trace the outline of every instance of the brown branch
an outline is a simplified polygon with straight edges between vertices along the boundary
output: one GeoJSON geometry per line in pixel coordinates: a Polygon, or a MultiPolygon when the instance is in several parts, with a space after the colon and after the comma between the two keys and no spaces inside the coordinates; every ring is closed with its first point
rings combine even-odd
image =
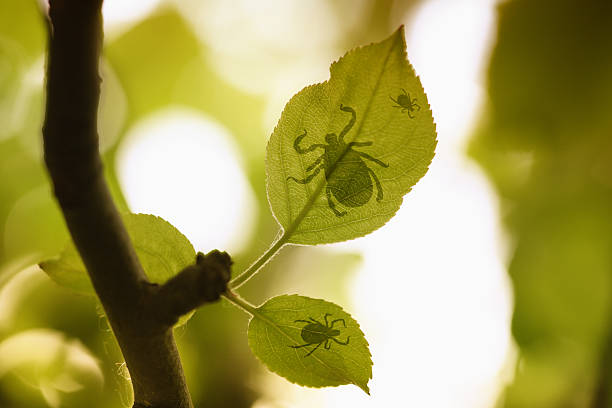
{"type": "Polygon", "coordinates": [[[152,313],[156,315],[160,323],[171,327],[177,322],[179,317],[195,309],[204,304],[219,300],[221,294],[226,292],[231,273],[232,260],[227,253],[214,250],[207,254],[197,253],[196,263],[184,269],[161,286],[157,288],[151,302],[153,309],[152,313]]]}
{"type": "MultiPolygon", "coordinates": [[[[147,279],[137,258],[103,176],[101,159],[98,150],[97,115],[100,87],[98,64],[102,41],[101,0],[51,0],[49,11],[49,48],[47,66],[47,91],[46,114],[43,132],[45,160],[62,211],[73,240],[81,256],[125,358],[134,389],[136,407],[191,408],[192,404],[172,332],[172,313],[185,313],[208,299],[213,299],[215,290],[224,290],[223,281],[229,270],[229,263],[214,263],[212,273],[198,263],[192,269],[199,273],[185,272],[158,289],[154,289],[147,279]],[[193,281],[205,297],[190,296],[189,302],[180,304],[176,290],[183,290],[193,281]],[[155,312],[163,309],[167,300],[171,313],[164,314],[165,324],[155,312]]],[[[209,266],[211,261],[216,255],[203,263],[209,266]]]]}
{"type": "Polygon", "coordinates": [[[596,380],[594,385],[593,396],[590,404],[590,408],[608,408],[612,406],[612,326],[610,326],[604,338],[604,342],[600,354],[599,366],[596,373],[597,375],[596,380]]]}

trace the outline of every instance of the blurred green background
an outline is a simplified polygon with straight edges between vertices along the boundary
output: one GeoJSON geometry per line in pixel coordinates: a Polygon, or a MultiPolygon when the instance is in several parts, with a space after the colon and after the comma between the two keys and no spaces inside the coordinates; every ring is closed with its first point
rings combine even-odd
{"type": "MultiPolygon", "coordinates": [[[[598,391],[612,387],[612,87],[612,1],[518,0],[502,1],[454,1],[452,19],[462,24],[461,10],[482,7],[493,13],[491,31],[472,34],[490,41],[479,75],[484,94],[472,115],[475,120],[458,150],[478,163],[497,195],[495,208],[506,233],[500,238],[514,299],[511,330],[515,346],[504,346],[504,361],[493,366],[489,389],[474,392],[455,405],[423,399],[421,407],[596,407],[598,391]]],[[[218,146],[229,155],[218,160],[238,163],[233,202],[215,223],[196,226],[210,237],[220,230],[228,237],[224,242],[194,235],[196,250],[230,249],[238,272],[256,258],[274,238],[278,228],[269,211],[265,191],[264,159],[266,140],[289,97],[305,85],[326,79],[329,64],[350,48],[384,38],[400,24],[419,26],[428,22],[419,12],[430,2],[443,11],[452,1],[333,0],[269,2],[204,0],[134,1],[132,7],[108,0],[105,5],[106,31],[102,69],[103,84],[99,131],[108,180],[121,210],[146,211],[148,197],[171,195],[162,186],[186,183],[189,191],[228,197],[231,192],[217,191],[213,171],[191,178],[156,181],[152,174],[199,170],[199,160],[212,161],[217,152],[196,152],[182,163],[162,155],[188,136],[165,122],[151,122],[152,118],[189,118],[199,130],[211,124],[211,141],[185,148],[218,146]],[[167,125],[167,148],[131,154],[144,135],[167,125]],[[151,175],[152,184],[122,173],[151,175]],[[138,195],[138,188],[151,190],[157,181],[160,190],[138,195]]],[[[131,399],[129,378],[103,316],[94,301],[54,285],[34,264],[61,249],[69,237],[52,196],[41,158],[45,32],[39,1],[31,0],[0,0],[0,407],[128,407],[131,399]]],[[[259,407],[312,406],[287,396],[293,389],[272,378],[250,353],[246,341],[247,316],[224,303],[203,307],[176,335],[192,397],[197,407],[259,407]]],[[[349,291],[363,260],[358,250],[292,247],[283,251],[242,293],[255,304],[273,295],[288,292],[332,300],[349,308],[378,299],[356,299],[349,291]]],[[[356,400],[351,396],[314,400],[318,406],[337,406],[328,401],[364,406],[384,406],[373,388],[373,398],[356,400]]],[[[430,100],[439,129],[440,162],[445,156],[445,114],[430,100]]],[[[396,390],[398,395],[409,394],[423,385],[393,373],[406,388],[396,390]]],[[[408,39],[419,43],[436,52],[431,37],[408,39]]],[[[445,102],[462,112],[462,94],[445,102]]],[[[445,382],[427,386],[439,394],[447,392],[445,382]]],[[[460,369],[455,378],[445,377],[449,384],[462,384],[460,369]]],[[[379,272],[383,283],[394,276],[387,270],[379,272]]],[[[428,92],[427,75],[415,64],[428,92]]],[[[374,352],[374,376],[382,372],[374,352]]],[[[436,325],[425,306],[419,313],[436,325]]],[[[470,60],[478,57],[468,53],[453,58],[470,60]]],[[[450,64],[438,69],[450,72],[457,68],[450,64]]],[[[180,217],[170,221],[183,231],[180,217]]],[[[408,397],[394,406],[410,406],[408,397]]],[[[401,325],[401,320],[389,320],[388,325],[401,325]]],[[[433,342],[444,346],[446,338],[433,342]]]]}

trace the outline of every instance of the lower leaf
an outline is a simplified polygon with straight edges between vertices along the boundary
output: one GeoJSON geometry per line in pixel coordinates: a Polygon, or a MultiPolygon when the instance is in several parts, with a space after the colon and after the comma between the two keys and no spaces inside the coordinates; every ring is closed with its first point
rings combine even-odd
{"type": "Polygon", "coordinates": [[[259,307],[249,312],[254,314],[249,324],[248,335],[249,345],[256,356],[272,371],[292,382],[300,385],[312,387],[337,386],[344,384],[354,384],[369,394],[368,382],[372,375],[372,362],[367,341],[357,322],[338,305],[323,300],[295,295],[283,295],[271,299],[259,307]]]}

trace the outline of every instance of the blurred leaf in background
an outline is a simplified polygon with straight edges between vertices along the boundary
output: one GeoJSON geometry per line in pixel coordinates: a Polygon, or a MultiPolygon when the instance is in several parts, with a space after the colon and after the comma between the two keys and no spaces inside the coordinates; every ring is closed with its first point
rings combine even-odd
{"type": "MultiPolygon", "coordinates": [[[[489,102],[479,130],[471,145],[471,153],[486,170],[494,182],[502,201],[502,210],[513,248],[508,272],[514,285],[515,303],[512,330],[519,349],[514,381],[506,390],[502,398],[504,407],[588,407],[601,381],[608,382],[612,371],[611,312],[612,262],[612,104],[612,3],[607,0],[578,1],[574,0],[536,1],[517,0],[500,3],[498,41],[492,55],[488,78],[489,102]]],[[[612,392],[612,383],[607,383],[608,393],[612,392]]]]}
{"type": "MultiPolygon", "coordinates": [[[[15,202],[28,192],[45,184],[44,166],[35,153],[42,142],[38,140],[34,146],[28,146],[26,141],[32,141],[27,137],[32,134],[40,134],[40,129],[42,106],[42,54],[45,42],[44,28],[36,2],[3,0],[0,4],[2,11],[0,15],[0,122],[0,181],[0,218],[2,226],[15,202]],[[37,75],[40,83],[36,85],[37,75]]],[[[3,228],[0,238],[0,268],[9,257],[23,254],[7,254],[6,235],[3,228]]]]}

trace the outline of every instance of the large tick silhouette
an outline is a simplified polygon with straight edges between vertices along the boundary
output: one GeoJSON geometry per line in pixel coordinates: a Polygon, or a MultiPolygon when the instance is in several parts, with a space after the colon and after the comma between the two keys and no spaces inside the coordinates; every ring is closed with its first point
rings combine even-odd
{"type": "Polygon", "coordinates": [[[335,323],[341,322],[344,328],[347,328],[344,319],[336,319],[332,321],[330,326],[327,318],[332,315],[327,312],[324,316],[325,325],[311,317],[308,318],[311,320],[294,320],[297,322],[308,323],[302,328],[301,337],[306,343],[302,345],[292,346],[288,346],[296,349],[309,346],[316,344],[314,348],[303,357],[309,356],[323,344],[325,349],[329,350],[331,347],[331,340],[341,345],[348,345],[350,337],[349,335],[344,343],[334,338],[340,334],[340,330],[333,328],[335,323]]]}
{"type": "Polygon", "coordinates": [[[308,135],[306,130],[294,140],[294,148],[298,154],[305,154],[318,149],[323,149],[323,153],[311,164],[306,169],[306,173],[314,171],[303,179],[298,179],[289,175],[286,180],[292,180],[300,184],[308,184],[324,168],[327,183],[326,194],[329,206],[337,217],[344,216],[347,212],[338,210],[332,196],[342,205],[348,207],[357,207],[362,206],[369,202],[373,193],[373,181],[377,190],[376,200],[380,202],[383,198],[383,191],[379,180],[375,173],[367,166],[363,159],[367,159],[385,168],[389,165],[365,153],[356,150],[352,147],[372,146],[373,141],[344,143],[344,137],[352,128],[356,120],[356,111],[351,107],[340,105],[342,111],[351,113],[351,118],[338,137],[335,133],[330,133],[325,136],[325,144],[314,144],[307,148],[302,148],[299,143],[308,135]]]}

